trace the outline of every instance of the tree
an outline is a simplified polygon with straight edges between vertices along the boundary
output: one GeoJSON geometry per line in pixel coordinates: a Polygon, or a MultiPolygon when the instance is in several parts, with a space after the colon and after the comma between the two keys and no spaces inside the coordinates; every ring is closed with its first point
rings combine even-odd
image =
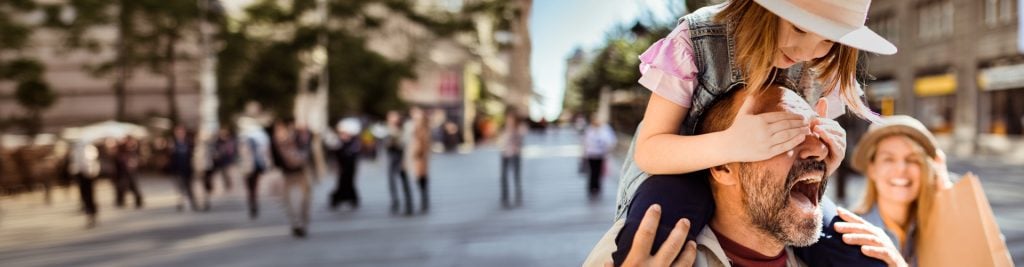
{"type": "MultiPolygon", "coordinates": [[[[198,6],[192,1],[136,0],[137,11],[141,17],[145,18],[149,25],[137,33],[139,37],[135,45],[140,47],[143,58],[149,63],[149,67],[153,72],[163,74],[166,79],[165,96],[168,103],[167,117],[176,124],[180,119],[176,98],[177,85],[176,66],[180,58],[187,58],[191,55],[182,54],[178,51],[179,43],[187,35],[198,36],[197,25],[200,16],[198,6]]],[[[201,0],[209,2],[213,0],[201,0]]]]}
{"type": "Polygon", "coordinates": [[[31,0],[12,0],[0,3],[0,55],[0,60],[4,54],[12,54],[10,61],[0,61],[0,80],[10,80],[16,82],[15,98],[20,105],[27,110],[28,115],[20,120],[22,126],[28,133],[35,134],[41,130],[41,112],[55,103],[56,97],[42,77],[45,70],[44,66],[37,61],[18,52],[27,46],[32,33],[33,28],[39,25],[29,25],[16,21],[12,15],[18,13],[25,13],[33,11],[39,7],[31,0]]]}
{"type": "Polygon", "coordinates": [[[300,69],[303,63],[298,60],[299,53],[310,49],[317,45],[319,33],[326,33],[328,61],[327,65],[329,108],[329,116],[335,118],[342,116],[364,114],[383,117],[386,111],[404,106],[398,97],[399,82],[405,78],[412,78],[419,54],[415,52],[402,59],[390,59],[370,49],[367,44],[367,36],[381,32],[388,19],[402,19],[424,28],[436,36],[445,36],[472,29],[468,22],[455,16],[428,16],[415,12],[410,1],[384,0],[362,0],[330,1],[328,7],[331,20],[328,27],[300,23],[304,14],[316,6],[313,0],[296,0],[285,6],[274,0],[261,0],[246,8],[244,21],[226,21],[221,32],[226,47],[220,51],[218,71],[221,102],[220,113],[222,119],[226,119],[235,111],[240,110],[249,100],[255,100],[284,117],[290,116],[293,106],[290,100],[296,96],[300,69]],[[389,15],[384,18],[368,14],[366,10],[371,6],[384,9],[389,15]]]}
{"type": "Polygon", "coordinates": [[[29,133],[35,134],[40,132],[42,124],[41,112],[53,105],[56,99],[55,95],[46,83],[37,78],[31,80],[23,81],[19,83],[16,89],[16,98],[20,105],[28,110],[28,116],[24,126],[29,133]]]}
{"type": "Polygon", "coordinates": [[[139,0],[119,0],[115,1],[101,0],[70,0],[63,4],[54,4],[46,6],[48,17],[48,26],[62,30],[65,36],[65,44],[67,49],[87,49],[94,52],[100,51],[106,45],[92,35],[88,34],[91,30],[112,24],[116,25],[117,31],[116,43],[112,46],[116,53],[113,59],[84,67],[97,76],[104,76],[116,71],[116,77],[112,87],[115,98],[115,120],[126,120],[126,91],[127,83],[136,67],[140,65],[142,53],[138,50],[142,47],[136,45],[140,38],[136,28],[138,24],[145,24],[145,19],[138,16],[139,0]]]}

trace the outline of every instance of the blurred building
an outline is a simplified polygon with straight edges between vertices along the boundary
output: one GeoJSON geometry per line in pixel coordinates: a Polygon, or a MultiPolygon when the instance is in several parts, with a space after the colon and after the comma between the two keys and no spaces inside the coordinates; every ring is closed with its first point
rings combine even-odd
{"type": "Polygon", "coordinates": [[[576,80],[584,74],[588,63],[590,60],[586,52],[582,48],[577,47],[571,56],[566,61],[566,71],[565,76],[566,86],[563,106],[564,108],[563,115],[582,113],[583,99],[583,93],[581,87],[576,85],[576,80]]]}
{"type": "MultiPolygon", "coordinates": [[[[115,118],[116,103],[113,86],[116,78],[116,70],[99,77],[92,72],[100,63],[110,62],[115,56],[117,33],[116,24],[103,27],[98,27],[89,31],[90,35],[100,42],[96,51],[84,48],[70,49],[64,46],[63,33],[57,30],[40,27],[35,29],[29,42],[21,53],[42,63],[45,67],[44,79],[57,96],[55,104],[43,112],[43,132],[55,132],[64,127],[82,125],[115,118]]],[[[144,63],[140,63],[126,84],[126,118],[139,121],[154,117],[167,117],[169,107],[166,92],[167,79],[164,75],[150,72],[144,63]]],[[[198,119],[199,87],[197,57],[182,56],[176,66],[176,99],[180,120],[188,125],[195,126],[198,119]]],[[[25,114],[24,110],[19,106],[14,96],[16,84],[7,80],[0,80],[0,119],[25,114]]],[[[13,19],[32,25],[41,24],[45,18],[44,10],[39,9],[33,12],[21,14],[13,19]]],[[[178,45],[180,55],[198,55],[196,37],[186,36],[178,45]]]]}
{"type": "Polygon", "coordinates": [[[1022,35],[1020,31],[1017,0],[891,0],[874,1],[866,25],[896,44],[900,51],[894,56],[870,55],[867,61],[868,71],[878,79],[868,83],[866,91],[874,109],[884,114],[907,114],[919,119],[935,132],[946,150],[961,156],[984,154],[1024,156],[1024,57],[1020,48],[1022,35]]]}

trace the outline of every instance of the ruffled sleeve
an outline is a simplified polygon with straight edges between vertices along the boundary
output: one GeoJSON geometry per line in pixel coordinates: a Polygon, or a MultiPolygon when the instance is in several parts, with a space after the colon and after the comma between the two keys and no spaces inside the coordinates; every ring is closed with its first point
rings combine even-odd
{"type": "Polygon", "coordinates": [[[686,108],[691,107],[691,102],[697,71],[694,61],[693,50],[687,23],[680,23],[669,35],[650,46],[644,53],[639,56],[641,77],[639,83],[656,94],[674,103],[686,108]]]}

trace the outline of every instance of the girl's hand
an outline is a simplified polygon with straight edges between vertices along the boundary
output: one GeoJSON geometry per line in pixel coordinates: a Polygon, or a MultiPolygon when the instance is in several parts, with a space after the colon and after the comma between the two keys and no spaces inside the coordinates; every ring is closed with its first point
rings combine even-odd
{"type": "Polygon", "coordinates": [[[846,141],[846,131],[834,119],[829,119],[827,115],[828,105],[828,100],[821,97],[815,106],[816,111],[820,117],[814,119],[811,124],[812,131],[828,146],[829,153],[825,160],[827,168],[827,174],[830,175],[836,171],[842,162],[845,156],[847,146],[846,141]]]}
{"type": "Polygon", "coordinates": [[[753,114],[753,110],[756,100],[751,97],[747,97],[740,108],[732,124],[725,132],[726,143],[733,146],[723,149],[727,153],[733,153],[730,162],[748,162],[763,161],[790,150],[802,143],[810,131],[809,123],[800,115],[782,111],[757,114],[753,114]]]}
{"type": "Polygon", "coordinates": [[[908,266],[902,255],[882,229],[869,223],[846,209],[838,208],[838,212],[840,217],[847,222],[839,222],[835,223],[834,227],[836,231],[843,234],[842,238],[845,243],[851,245],[857,245],[861,246],[861,251],[864,255],[884,261],[889,267],[904,267],[908,266]]]}

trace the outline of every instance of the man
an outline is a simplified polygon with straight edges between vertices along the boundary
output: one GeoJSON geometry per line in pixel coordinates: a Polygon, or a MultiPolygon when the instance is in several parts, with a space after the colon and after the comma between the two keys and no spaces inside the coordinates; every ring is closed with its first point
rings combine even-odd
{"type": "MultiPolygon", "coordinates": [[[[824,191],[826,172],[824,161],[830,151],[817,136],[808,135],[804,142],[792,150],[764,161],[726,164],[685,177],[653,177],[643,183],[639,189],[617,240],[616,263],[631,266],[648,258],[651,250],[659,251],[657,259],[672,261],[683,251],[681,259],[694,260],[692,250],[696,252],[694,266],[804,266],[805,256],[797,257],[792,247],[804,247],[818,242],[822,227],[822,195],[824,191]],[[689,222],[676,221],[684,218],[677,208],[685,204],[686,196],[671,195],[671,188],[681,186],[680,179],[708,179],[715,205],[709,223],[696,235],[696,245],[682,246],[689,222]],[[642,218],[644,211],[654,204],[660,204],[660,208],[651,208],[662,220],[661,227],[654,229],[647,218],[642,218]],[[665,254],[658,250],[664,244],[670,253],[665,254]],[[646,237],[654,237],[652,247],[646,237]]],[[[749,111],[754,114],[776,111],[784,111],[811,117],[815,116],[815,111],[793,91],[777,86],[753,95],[751,101],[745,101],[748,90],[738,89],[726,94],[708,110],[698,127],[700,133],[720,131],[729,127],[737,113],[749,111]]],[[[603,254],[612,251],[600,243],[588,260],[588,265],[603,261],[603,254]]],[[[864,250],[884,249],[888,252],[894,251],[891,241],[886,240],[865,246],[864,250]]],[[[833,256],[846,259],[851,255],[859,257],[860,250],[836,251],[833,256]]],[[[884,260],[888,263],[903,262],[897,253],[887,253],[884,260]]],[[[601,240],[605,242],[616,237],[614,229],[601,240]]]]}
{"type": "Polygon", "coordinates": [[[137,176],[137,172],[140,159],[140,146],[139,141],[134,137],[130,135],[125,137],[117,150],[116,163],[116,171],[119,178],[116,182],[116,206],[123,207],[125,203],[125,196],[130,191],[134,196],[135,206],[137,210],[143,207],[143,197],[138,185],[137,176]]]}
{"type": "Polygon", "coordinates": [[[310,219],[309,211],[311,199],[311,181],[307,174],[309,170],[311,154],[309,148],[311,137],[302,126],[291,127],[289,123],[278,121],[273,125],[272,154],[275,164],[281,171],[284,177],[284,187],[283,198],[286,211],[292,226],[292,235],[296,238],[306,238],[307,230],[310,219]],[[293,189],[299,189],[299,207],[294,206],[292,197],[293,189]]]}

